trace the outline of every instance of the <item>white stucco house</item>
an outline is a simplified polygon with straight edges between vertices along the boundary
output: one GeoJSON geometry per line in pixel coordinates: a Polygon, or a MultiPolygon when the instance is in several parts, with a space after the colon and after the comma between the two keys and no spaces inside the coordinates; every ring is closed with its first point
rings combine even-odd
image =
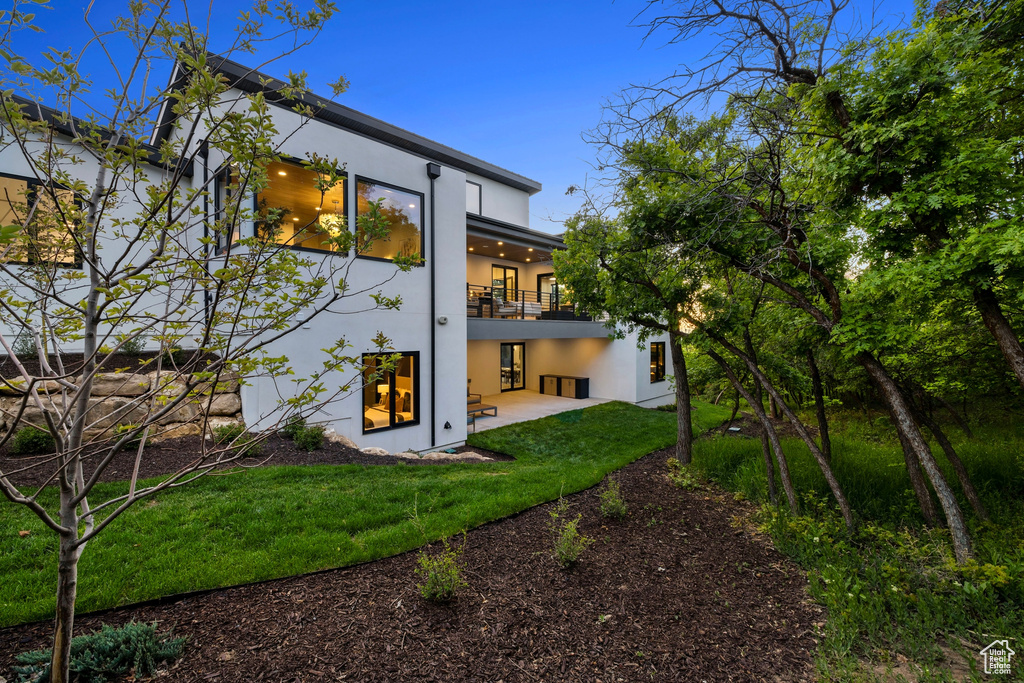
{"type": "MultiPolygon", "coordinates": [[[[275,101],[274,118],[285,160],[272,165],[270,187],[248,199],[255,205],[288,207],[283,226],[291,247],[315,259],[359,259],[350,284],[355,289],[385,280],[395,254],[422,254],[425,264],[385,282],[382,294],[403,297],[400,310],[371,311],[343,317],[321,316],[297,333],[275,343],[274,353],[288,356],[298,373],[313,371],[319,359],[306,351],[343,332],[357,353],[371,353],[376,332],[383,331],[403,358],[394,374],[326,407],[317,417],[362,447],[377,446],[392,452],[443,448],[463,444],[467,436],[467,389],[485,396],[518,391],[604,398],[651,406],[674,400],[666,374],[667,336],[655,338],[639,349],[635,334],[613,341],[604,323],[581,316],[553,273],[551,253],[564,246],[558,236],[530,229],[530,198],[541,190],[541,183],[322,98],[313,98],[324,103],[305,124],[287,101],[275,101]],[[352,227],[369,200],[382,200],[390,210],[391,238],[363,256],[319,250],[317,240],[288,232],[290,223],[328,225],[331,214],[341,214],[352,227]],[[305,201],[311,187],[309,172],[297,162],[312,152],[338,160],[346,178],[321,201],[305,201]]],[[[270,378],[250,377],[240,391],[245,422],[256,429],[271,418],[280,397],[270,378]]],[[[233,88],[241,93],[273,90],[280,83],[229,60],[210,55],[233,88]]],[[[9,147],[0,152],[0,180],[12,187],[30,178],[25,160],[9,147]]],[[[156,148],[176,131],[170,106],[165,106],[149,144],[156,148]]],[[[190,170],[195,181],[216,174],[224,162],[209,155],[190,170]]]]}

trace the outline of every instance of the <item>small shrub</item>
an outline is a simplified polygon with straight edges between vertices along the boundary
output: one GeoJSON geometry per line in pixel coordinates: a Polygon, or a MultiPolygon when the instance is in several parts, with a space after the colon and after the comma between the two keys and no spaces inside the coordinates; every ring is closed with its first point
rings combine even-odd
{"type": "MultiPolygon", "coordinates": [[[[138,425],[132,424],[120,424],[113,427],[113,433],[115,440],[118,440],[126,434],[138,428],[138,425]]],[[[124,446],[122,450],[127,451],[137,450],[142,441],[141,435],[140,431],[136,436],[130,439],[124,446]]]]}
{"type": "Polygon", "coordinates": [[[29,426],[17,431],[9,443],[8,450],[10,454],[16,456],[54,453],[56,449],[54,438],[49,432],[29,426]]]}
{"type": "Polygon", "coordinates": [[[423,583],[417,585],[423,598],[433,602],[444,603],[453,599],[458,589],[468,586],[462,575],[461,561],[462,548],[451,548],[447,538],[443,540],[443,550],[435,554],[431,554],[424,550],[420,551],[417,558],[418,566],[415,573],[423,579],[423,583]]]}
{"type": "Polygon", "coordinates": [[[599,493],[601,514],[606,518],[611,518],[621,520],[627,516],[627,506],[621,496],[620,486],[618,482],[608,478],[605,489],[599,493]]]}
{"type": "Polygon", "coordinates": [[[163,368],[180,367],[184,365],[188,359],[188,352],[182,348],[168,348],[164,349],[161,355],[163,368]]]}
{"type": "Polygon", "coordinates": [[[321,425],[316,425],[312,426],[304,426],[296,435],[294,438],[295,445],[302,450],[311,451],[317,450],[322,446],[325,436],[325,428],[321,425]]]}
{"type": "Polygon", "coordinates": [[[243,424],[233,423],[214,427],[212,431],[214,443],[218,445],[231,445],[232,450],[236,453],[252,457],[259,455],[262,451],[262,442],[257,441],[255,435],[248,432],[243,424]]]}
{"type": "MultiPolygon", "coordinates": [[[[171,632],[161,635],[157,635],[155,625],[131,622],[120,629],[105,625],[98,632],[73,638],[71,642],[71,659],[70,670],[72,678],[83,683],[102,683],[132,674],[133,678],[155,674],[158,665],[165,662],[172,662],[180,657],[186,638],[173,638],[171,632]]],[[[51,650],[38,650],[17,655],[15,659],[21,666],[13,667],[14,683],[44,682],[50,680],[50,666],[51,650]]]]}
{"type": "Polygon", "coordinates": [[[21,358],[30,358],[37,356],[37,350],[32,336],[28,334],[20,334],[15,340],[12,347],[16,357],[21,358]]]}
{"type": "Polygon", "coordinates": [[[284,426],[280,429],[280,433],[283,437],[294,441],[297,435],[305,428],[306,424],[305,419],[296,415],[288,419],[284,426]]]}
{"type": "Polygon", "coordinates": [[[119,352],[128,355],[140,355],[145,350],[145,339],[140,335],[129,338],[123,338],[119,339],[120,345],[119,352]]]}
{"type": "Polygon", "coordinates": [[[559,501],[549,514],[550,518],[548,528],[552,536],[553,548],[553,557],[562,568],[568,568],[573,566],[587,546],[593,543],[594,539],[585,536],[579,532],[578,526],[583,514],[578,514],[574,519],[570,519],[568,514],[569,504],[564,498],[560,497],[559,501]]]}
{"type": "Polygon", "coordinates": [[[687,466],[682,466],[676,457],[667,459],[668,471],[668,476],[671,482],[678,487],[688,490],[695,490],[701,488],[702,483],[697,474],[687,466]]]}

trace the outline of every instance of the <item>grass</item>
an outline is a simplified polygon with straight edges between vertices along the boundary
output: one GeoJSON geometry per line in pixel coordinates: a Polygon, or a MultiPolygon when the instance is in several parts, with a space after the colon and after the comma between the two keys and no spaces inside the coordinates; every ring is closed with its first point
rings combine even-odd
{"type": "MultiPolygon", "coordinates": [[[[87,546],[80,562],[78,612],[84,613],[178,593],[283,577],[391,556],[523,510],[600,483],[605,475],[648,453],[675,443],[675,416],[620,403],[610,403],[471,435],[470,444],[516,456],[516,462],[430,466],[336,466],[268,467],[230,475],[210,476],[190,486],[161,494],[132,508],[87,546]],[[418,522],[410,516],[417,509],[418,522]]],[[[55,610],[56,536],[23,507],[5,506],[0,527],[0,627],[50,618],[55,610]]],[[[728,417],[728,410],[700,403],[694,414],[695,429],[707,429],[728,417]]],[[[123,483],[98,484],[94,499],[99,500],[126,490],[123,483]]],[[[51,490],[43,493],[42,503],[52,510],[57,495],[51,490]]]]}
{"type": "MultiPolygon", "coordinates": [[[[846,413],[838,423],[833,439],[833,468],[861,524],[857,533],[848,535],[833,504],[823,477],[802,441],[783,440],[796,490],[803,494],[801,516],[793,517],[784,510],[763,506],[758,517],[779,548],[809,570],[812,596],[829,610],[819,652],[822,680],[865,680],[864,659],[882,667],[896,666],[898,653],[916,663],[921,680],[953,680],[944,662],[949,650],[960,652],[980,676],[977,651],[999,636],[1008,637],[1018,653],[1024,640],[1024,430],[1020,426],[986,427],[968,441],[949,428],[959,453],[993,520],[987,523],[970,516],[976,561],[960,568],[955,564],[946,530],[924,530],[898,444],[882,424],[870,425],[846,413]]],[[[766,496],[766,477],[758,440],[721,437],[697,442],[693,464],[704,475],[743,497],[764,504],[766,496]]],[[[935,454],[956,489],[955,477],[939,448],[935,454]]],[[[1017,664],[1010,680],[1024,680],[1024,668],[1017,664]]]]}

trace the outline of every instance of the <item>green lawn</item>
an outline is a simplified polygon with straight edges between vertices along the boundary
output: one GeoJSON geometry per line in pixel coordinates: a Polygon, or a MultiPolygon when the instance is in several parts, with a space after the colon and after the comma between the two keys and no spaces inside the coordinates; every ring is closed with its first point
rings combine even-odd
{"type": "MultiPolygon", "coordinates": [[[[650,452],[675,443],[675,415],[618,403],[611,403],[471,435],[470,444],[516,456],[516,462],[430,466],[339,466],[269,467],[226,476],[211,476],[193,485],[160,495],[131,509],[87,547],[80,562],[79,613],[106,608],[177,593],[282,577],[387,557],[525,509],[599,483],[605,475],[650,452]],[[426,540],[409,517],[417,508],[426,540]]],[[[56,579],[56,537],[26,510],[5,503],[0,528],[0,627],[52,617],[56,579]],[[32,533],[20,538],[21,529],[32,533]]],[[[699,403],[694,426],[703,430],[729,417],[726,409],[699,403]]],[[[123,483],[97,486],[99,499],[124,490],[123,483]]],[[[51,506],[56,496],[50,494],[44,502],[51,506]]]]}

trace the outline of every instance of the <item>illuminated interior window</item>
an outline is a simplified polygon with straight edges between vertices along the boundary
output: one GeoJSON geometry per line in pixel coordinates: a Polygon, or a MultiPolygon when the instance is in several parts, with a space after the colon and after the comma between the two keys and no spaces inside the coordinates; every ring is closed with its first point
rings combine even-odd
{"type": "Polygon", "coordinates": [[[364,366],[363,411],[363,433],[416,424],[419,422],[418,352],[401,353],[401,358],[393,371],[378,372],[382,356],[366,353],[362,358],[364,366]]]}
{"type": "Polygon", "coordinates": [[[337,251],[336,246],[329,239],[346,229],[346,210],[345,199],[347,182],[345,178],[324,193],[316,187],[319,174],[300,165],[284,162],[272,162],[268,168],[268,187],[257,196],[257,235],[286,246],[327,251],[337,251]]]}
{"type": "Polygon", "coordinates": [[[36,264],[42,263],[73,267],[81,267],[81,255],[75,238],[80,209],[71,190],[59,188],[48,188],[30,179],[6,176],[0,176],[0,225],[18,225],[22,228],[3,256],[3,261],[11,263],[36,264]]]}
{"type": "Polygon", "coordinates": [[[381,201],[380,210],[388,229],[388,237],[369,240],[357,222],[358,247],[360,256],[392,260],[397,256],[409,257],[422,254],[423,195],[371,181],[360,179],[357,182],[357,212],[360,217],[368,213],[371,202],[381,201]]]}
{"type": "Polygon", "coordinates": [[[665,379],[665,342],[654,342],[650,344],[650,379],[651,383],[662,381],[665,379]]]}

